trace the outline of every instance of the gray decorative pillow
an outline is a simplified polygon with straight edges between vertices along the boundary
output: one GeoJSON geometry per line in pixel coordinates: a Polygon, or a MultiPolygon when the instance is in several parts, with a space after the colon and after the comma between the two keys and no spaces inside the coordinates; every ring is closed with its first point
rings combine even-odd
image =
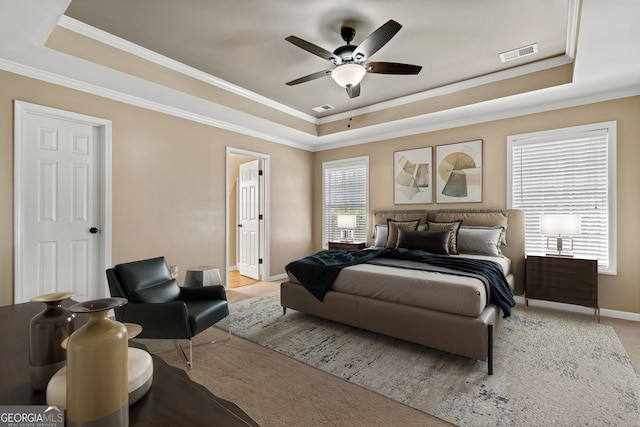
{"type": "Polygon", "coordinates": [[[449,243],[451,232],[447,230],[443,231],[411,231],[400,229],[398,231],[398,237],[397,248],[404,248],[412,250],[422,250],[430,253],[448,255],[449,253],[449,243]]]}
{"type": "Polygon", "coordinates": [[[458,255],[457,240],[458,231],[462,223],[462,219],[458,221],[444,222],[440,222],[428,221],[428,231],[450,231],[449,246],[449,254],[458,255]]]}
{"type": "Polygon", "coordinates": [[[502,256],[501,247],[503,236],[506,231],[506,226],[486,227],[479,227],[461,226],[458,232],[458,249],[459,253],[463,253],[478,254],[496,256],[502,256]]]}
{"type": "Polygon", "coordinates": [[[394,249],[397,244],[398,233],[398,229],[402,229],[406,230],[415,231],[419,224],[420,220],[408,221],[397,221],[389,219],[387,220],[388,230],[388,238],[386,243],[385,248],[394,249]]]}
{"type": "MultiPolygon", "coordinates": [[[[508,212],[436,212],[433,220],[439,222],[444,222],[462,220],[463,222],[463,226],[480,227],[486,227],[505,226],[508,222],[508,212]]],[[[506,246],[506,233],[504,234],[502,244],[506,246]]]]}

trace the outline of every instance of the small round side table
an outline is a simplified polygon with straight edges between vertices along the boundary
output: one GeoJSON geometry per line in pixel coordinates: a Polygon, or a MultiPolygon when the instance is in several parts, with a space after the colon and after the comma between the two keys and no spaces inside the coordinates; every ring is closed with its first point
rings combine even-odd
{"type": "Polygon", "coordinates": [[[222,282],[219,269],[214,266],[203,265],[205,266],[196,266],[187,268],[185,275],[184,287],[197,287],[218,285],[222,285],[222,282]]]}

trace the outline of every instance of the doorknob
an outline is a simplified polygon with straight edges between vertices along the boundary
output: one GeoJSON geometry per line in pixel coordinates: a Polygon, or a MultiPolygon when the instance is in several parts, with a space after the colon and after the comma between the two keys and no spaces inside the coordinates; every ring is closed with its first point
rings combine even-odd
{"type": "Polygon", "coordinates": [[[96,234],[99,230],[97,229],[99,228],[94,227],[90,228],[89,232],[92,234],[96,234]]]}

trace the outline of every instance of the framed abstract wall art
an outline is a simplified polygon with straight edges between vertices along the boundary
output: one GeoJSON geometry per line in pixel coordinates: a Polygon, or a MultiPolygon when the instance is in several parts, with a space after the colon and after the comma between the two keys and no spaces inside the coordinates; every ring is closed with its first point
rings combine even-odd
{"type": "Polygon", "coordinates": [[[433,184],[432,183],[432,169],[433,147],[421,148],[394,152],[394,204],[417,204],[432,203],[433,184]]]}
{"type": "Polygon", "coordinates": [[[483,140],[472,141],[436,146],[436,168],[435,172],[436,190],[436,203],[449,203],[482,202],[482,180],[483,146],[483,140]]]}

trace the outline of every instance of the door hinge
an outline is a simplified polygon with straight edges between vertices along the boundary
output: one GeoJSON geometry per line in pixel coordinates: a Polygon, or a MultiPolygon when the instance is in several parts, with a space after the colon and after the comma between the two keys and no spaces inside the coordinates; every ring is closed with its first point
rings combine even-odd
{"type": "Polygon", "coordinates": [[[258,176],[262,176],[263,174],[263,170],[259,170],[258,174],[260,175],[258,176]]]}
{"type": "Polygon", "coordinates": [[[263,263],[263,259],[261,257],[258,261],[258,264],[262,264],[263,263]]]}
{"type": "Polygon", "coordinates": [[[263,220],[263,214],[259,214],[259,215],[258,219],[261,220],[263,220]]]}

